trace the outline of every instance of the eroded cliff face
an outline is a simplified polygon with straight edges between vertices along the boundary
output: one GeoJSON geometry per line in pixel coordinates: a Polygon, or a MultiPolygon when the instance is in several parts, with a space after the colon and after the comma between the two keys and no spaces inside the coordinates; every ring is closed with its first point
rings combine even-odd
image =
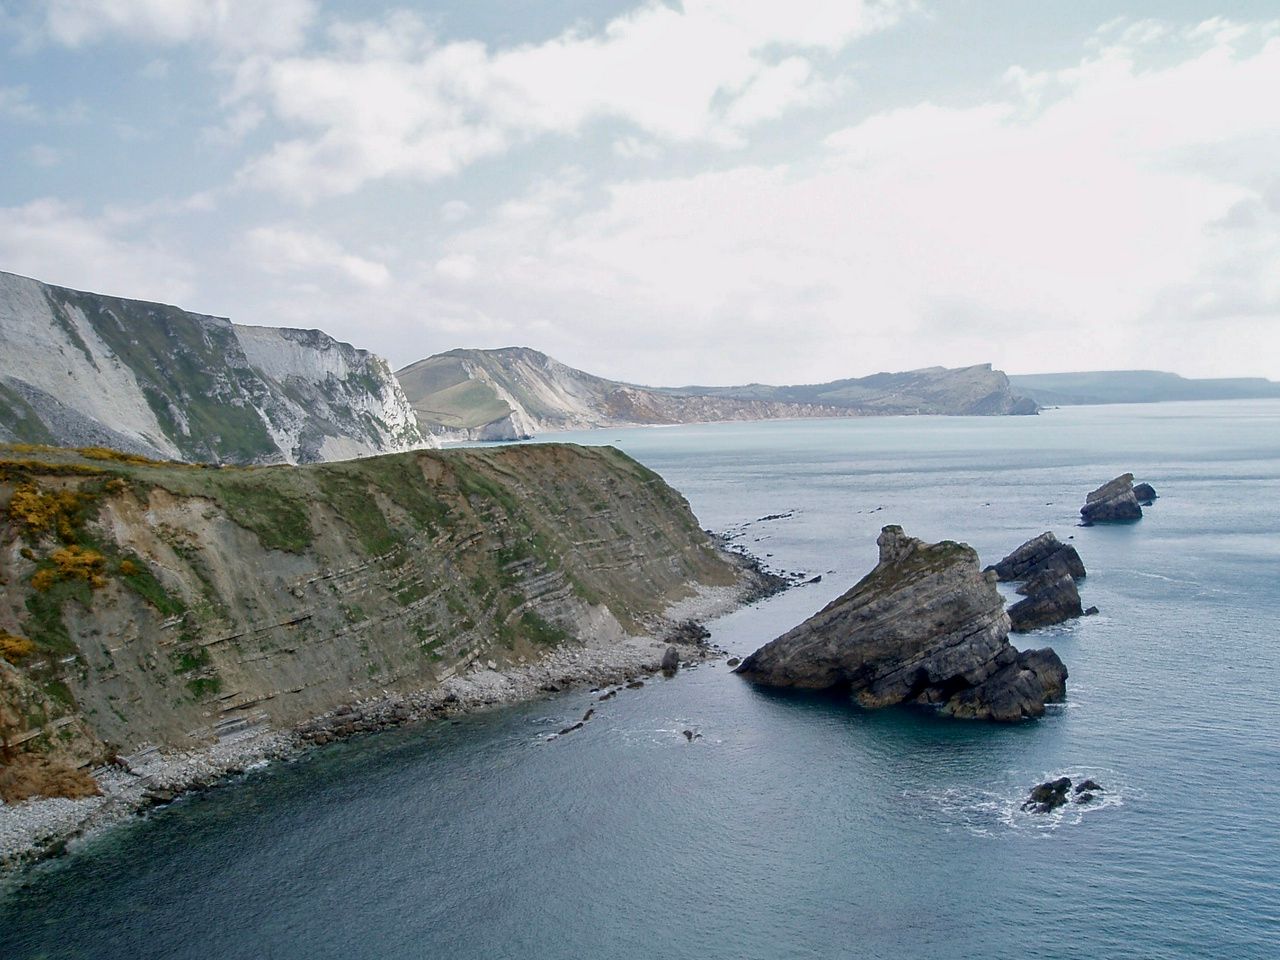
{"type": "Polygon", "coordinates": [[[151,746],[194,746],[247,726],[289,727],[354,699],[429,688],[477,664],[510,665],[534,661],[575,639],[661,632],[663,610],[699,587],[737,585],[748,575],[710,542],[682,498],[653,473],[614,449],[540,445],[483,450],[425,451],[307,467],[217,468],[131,462],[106,452],[0,447],[0,658],[0,725],[10,749],[40,750],[78,765],[151,746]]]}
{"type": "Polygon", "coordinates": [[[1036,413],[1036,404],[1013,395],[1006,376],[988,364],[959,369],[931,368],[809,385],[654,388],[604,379],[573,368],[533,349],[517,347],[492,350],[453,350],[424,359],[396,372],[425,432],[449,440],[513,439],[541,432],[624,425],[904,414],[1008,415],[1036,413]]]}
{"type": "Polygon", "coordinates": [[[192,313],[176,307],[71,290],[0,271],[0,440],[73,446],[100,445],[153,457],[216,463],[312,462],[419,448],[428,443],[385,360],[315,331],[236,326],[226,319],[192,313]]]}

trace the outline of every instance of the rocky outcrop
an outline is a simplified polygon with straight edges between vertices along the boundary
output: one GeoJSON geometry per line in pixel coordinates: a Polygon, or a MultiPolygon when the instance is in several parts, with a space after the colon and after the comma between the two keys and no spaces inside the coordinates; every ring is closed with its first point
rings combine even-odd
{"type": "Polygon", "coordinates": [[[476,450],[426,451],[304,467],[213,468],[151,463],[101,452],[92,458],[61,450],[0,450],[0,632],[15,639],[3,648],[15,663],[0,660],[0,733],[7,748],[51,753],[76,765],[144,747],[195,749],[257,731],[285,731],[343,705],[440,689],[446,683],[531,669],[564,652],[566,661],[641,644],[644,662],[657,668],[669,634],[692,638],[696,630],[666,618],[667,606],[707,591],[736,595],[758,578],[704,534],[684,499],[652,472],[614,449],[547,445],[476,450]]]}
{"type": "Polygon", "coordinates": [[[1058,624],[1084,615],[1081,600],[1075,581],[1069,574],[1059,571],[1044,571],[1024,585],[1025,598],[1012,605],[1008,610],[1012,632],[1025,632],[1042,627],[1058,624]]]}
{"type": "Polygon", "coordinates": [[[1062,542],[1051,532],[1045,532],[1021,545],[998,563],[991,565],[987,569],[993,571],[1000,582],[1028,580],[1043,572],[1051,571],[1064,572],[1076,580],[1086,577],[1086,570],[1075,548],[1062,542]]]}
{"type": "Polygon", "coordinates": [[[1158,497],[1157,493],[1152,485],[1144,482],[1144,483],[1135,484],[1133,490],[1135,498],[1141,506],[1151,506],[1158,497]]]}
{"type": "Polygon", "coordinates": [[[1125,522],[1140,519],[1143,514],[1134,490],[1132,473],[1125,473],[1101,486],[1087,495],[1086,503],[1081,510],[1082,525],[1087,526],[1102,522],[1125,522]]]}
{"type": "Polygon", "coordinates": [[[872,708],[904,703],[930,704],[955,717],[1011,720],[1042,715],[1046,701],[1064,695],[1066,670],[1052,650],[1019,652],[1008,643],[1009,619],[993,573],[980,571],[976,552],[967,545],[946,540],[932,545],[906,535],[899,526],[885,526],[878,540],[879,564],[853,588],[800,625],[751,654],[734,672],[763,685],[823,690],[847,690],[861,706],[872,708]]]}
{"type": "Polygon", "coordinates": [[[1086,779],[1072,787],[1072,780],[1066,776],[1043,782],[1032,788],[1027,799],[1021,806],[1024,811],[1036,813],[1048,813],[1071,802],[1083,805],[1093,801],[1097,792],[1105,792],[1102,786],[1092,779],[1086,779]]]}
{"type": "Polygon", "coordinates": [[[429,444],[386,361],[316,331],[238,326],[223,318],[197,314],[172,306],[70,290],[0,271],[0,442],[20,442],[79,447],[102,446],[155,458],[229,464],[315,462],[414,449],[429,444]]]}
{"type": "Polygon", "coordinates": [[[1046,532],[1023,544],[996,564],[987,568],[1001,581],[1022,581],[1016,592],[1026,597],[1009,608],[1012,631],[1022,632],[1062,622],[1082,615],[1081,601],[1075,581],[1086,577],[1086,570],[1075,547],[1062,543],[1052,532],[1046,532]]]}
{"type": "Polygon", "coordinates": [[[452,350],[412,364],[396,372],[425,432],[449,440],[514,439],[539,432],[637,424],[667,424],[716,421],[927,413],[981,415],[1035,414],[1036,404],[1011,392],[1007,377],[987,364],[953,370],[939,367],[810,385],[656,388],[605,379],[568,366],[534,349],[512,347],[495,350],[452,350]]]}

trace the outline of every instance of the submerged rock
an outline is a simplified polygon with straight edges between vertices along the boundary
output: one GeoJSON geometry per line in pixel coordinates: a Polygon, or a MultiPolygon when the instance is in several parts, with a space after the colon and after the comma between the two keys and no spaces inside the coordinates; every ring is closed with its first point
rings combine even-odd
{"type": "Polygon", "coordinates": [[[951,540],[930,544],[908,536],[897,526],[885,526],[879,538],[880,560],[876,567],[854,587],[805,622],[751,654],[735,671],[753,682],[780,687],[848,690],[861,706],[872,708],[910,702],[939,705],[943,712],[956,717],[1009,720],[1042,715],[1045,701],[1063,695],[1067,671],[1051,650],[1019,652],[1008,643],[1009,619],[993,573],[981,572],[974,549],[951,540]]]}
{"type": "Polygon", "coordinates": [[[1028,595],[1022,600],[1012,605],[1008,610],[1012,632],[1024,632],[1041,627],[1057,624],[1083,615],[1080,596],[1074,580],[1066,572],[1051,573],[1047,572],[1028,582],[1028,595]]]}
{"type": "Polygon", "coordinates": [[[1059,571],[1067,573],[1074,579],[1083,579],[1086,575],[1086,570],[1075,548],[1059,541],[1055,534],[1048,531],[1024,543],[1000,561],[986,568],[995,572],[1000,582],[1029,580],[1038,574],[1059,571]]]}
{"type": "Polygon", "coordinates": [[[1141,519],[1142,511],[1134,491],[1132,473],[1125,473],[1098,488],[1087,495],[1086,504],[1081,509],[1082,525],[1086,526],[1101,522],[1123,522],[1141,519]]]}

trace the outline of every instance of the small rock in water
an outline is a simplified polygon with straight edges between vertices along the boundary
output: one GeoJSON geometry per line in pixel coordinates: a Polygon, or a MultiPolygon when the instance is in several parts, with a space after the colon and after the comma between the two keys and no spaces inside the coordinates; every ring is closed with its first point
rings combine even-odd
{"type": "Polygon", "coordinates": [[[1104,788],[1095,781],[1091,779],[1086,779],[1075,786],[1075,794],[1081,794],[1087,791],[1104,792],[1104,788]]]}
{"type": "Polygon", "coordinates": [[[1087,792],[1077,793],[1073,802],[1077,804],[1086,804],[1092,802],[1094,798],[1094,794],[1087,792]]]}
{"type": "Polygon", "coordinates": [[[731,657],[727,662],[727,666],[731,667],[737,667],[741,663],[741,659],[737,657],[731,657]]]}
{"type": "Polygon", "coordinates": [[[1098,606],[1091,606],[1084,610],[1084,616],[1089,616],[1098,614],[1100,612],[1098,606]]]}
{"type": "Polygon", "coordinates": [[[594,708],[589,708],[585,713],[582,719],[583,724],[592,717],[594,713],[594,708]]]}
{"type": "Polygon", "coordinates": [[[558,735],[564,735],[570,732],[580,729],[585,725],[581,721],[559,731],[558,735]]]}
{"type": "Polygon", "coordinates": [[[683,735],[686,737],[687,741],[692,742],[694,735],[693,731],[687,729],[682,731],[683,735]]]}
{"type": "Polygon", "coordinates": [[[1062,777],[1055,780],[1043,782],[1032,789],[1027,800],[1022,804],[1022,809],[1038,813],[1047,813],[1067,803],[1071,782],[1070,778],[1062,777]]]}
{"type": "Polygon", "coordinates": [[[604,702],[612,698],[616,695],[616,691],[609,691],[600,697],[598,702],[604,702]]]}
{"type": "Polygon", "coordinates": [[[661,664],[661,669],[664,675],[668,677],[674,676],[680,666],[679,654],[674,646],[668,646],[664,654],[661,664]]]}
{"type": "Polygon", "coordinates": [[[626,684],[626,689],[636,689],[640,688],[644,686],[644,681],[640,680],[636,680],[626,684]]]}

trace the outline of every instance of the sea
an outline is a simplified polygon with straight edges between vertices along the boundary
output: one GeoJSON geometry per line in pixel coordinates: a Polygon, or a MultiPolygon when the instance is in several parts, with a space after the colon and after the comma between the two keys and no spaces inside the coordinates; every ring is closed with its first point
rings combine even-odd
{"type": "Polygon", "coordinates": [[[1067,699],[1038,720],[1009,725],[949,720],[915,707],[866,712],[837,697],[766,692],[712,662],[599,703],[587,690],[336,744],[175,803],[38,868],[0,895],[0,958],[146,958],[660,960],[859,958],[1280,958],[1280,400],[1060,408],[1021,418],[907,417],[724,424],[594,431],[539,439],[615,445],[657,471],[686,496],[700,520],[781,571],[822,578],[709,623],[715,643],[742,657],[825,605],[873,567],[880,527],[894,522],[924,540],[966,540],[988,564],[1046,529],[1076,546],[1089,572],[1080,592],[1100,614],[1013,638],[1016,646],[1052,646],[1070,668],[1067,699]],[[1077,527],[1086,492],[1125,471],[1153,484],[1161,496],[1138,523],[1077,527]],[[1102,784],[1097,802],[1042,815],[1020,809],[1030,786],[1063,775],[1102,784]],[[594,704],[595,717],[572,735],[547,739],[594,704]]]}

